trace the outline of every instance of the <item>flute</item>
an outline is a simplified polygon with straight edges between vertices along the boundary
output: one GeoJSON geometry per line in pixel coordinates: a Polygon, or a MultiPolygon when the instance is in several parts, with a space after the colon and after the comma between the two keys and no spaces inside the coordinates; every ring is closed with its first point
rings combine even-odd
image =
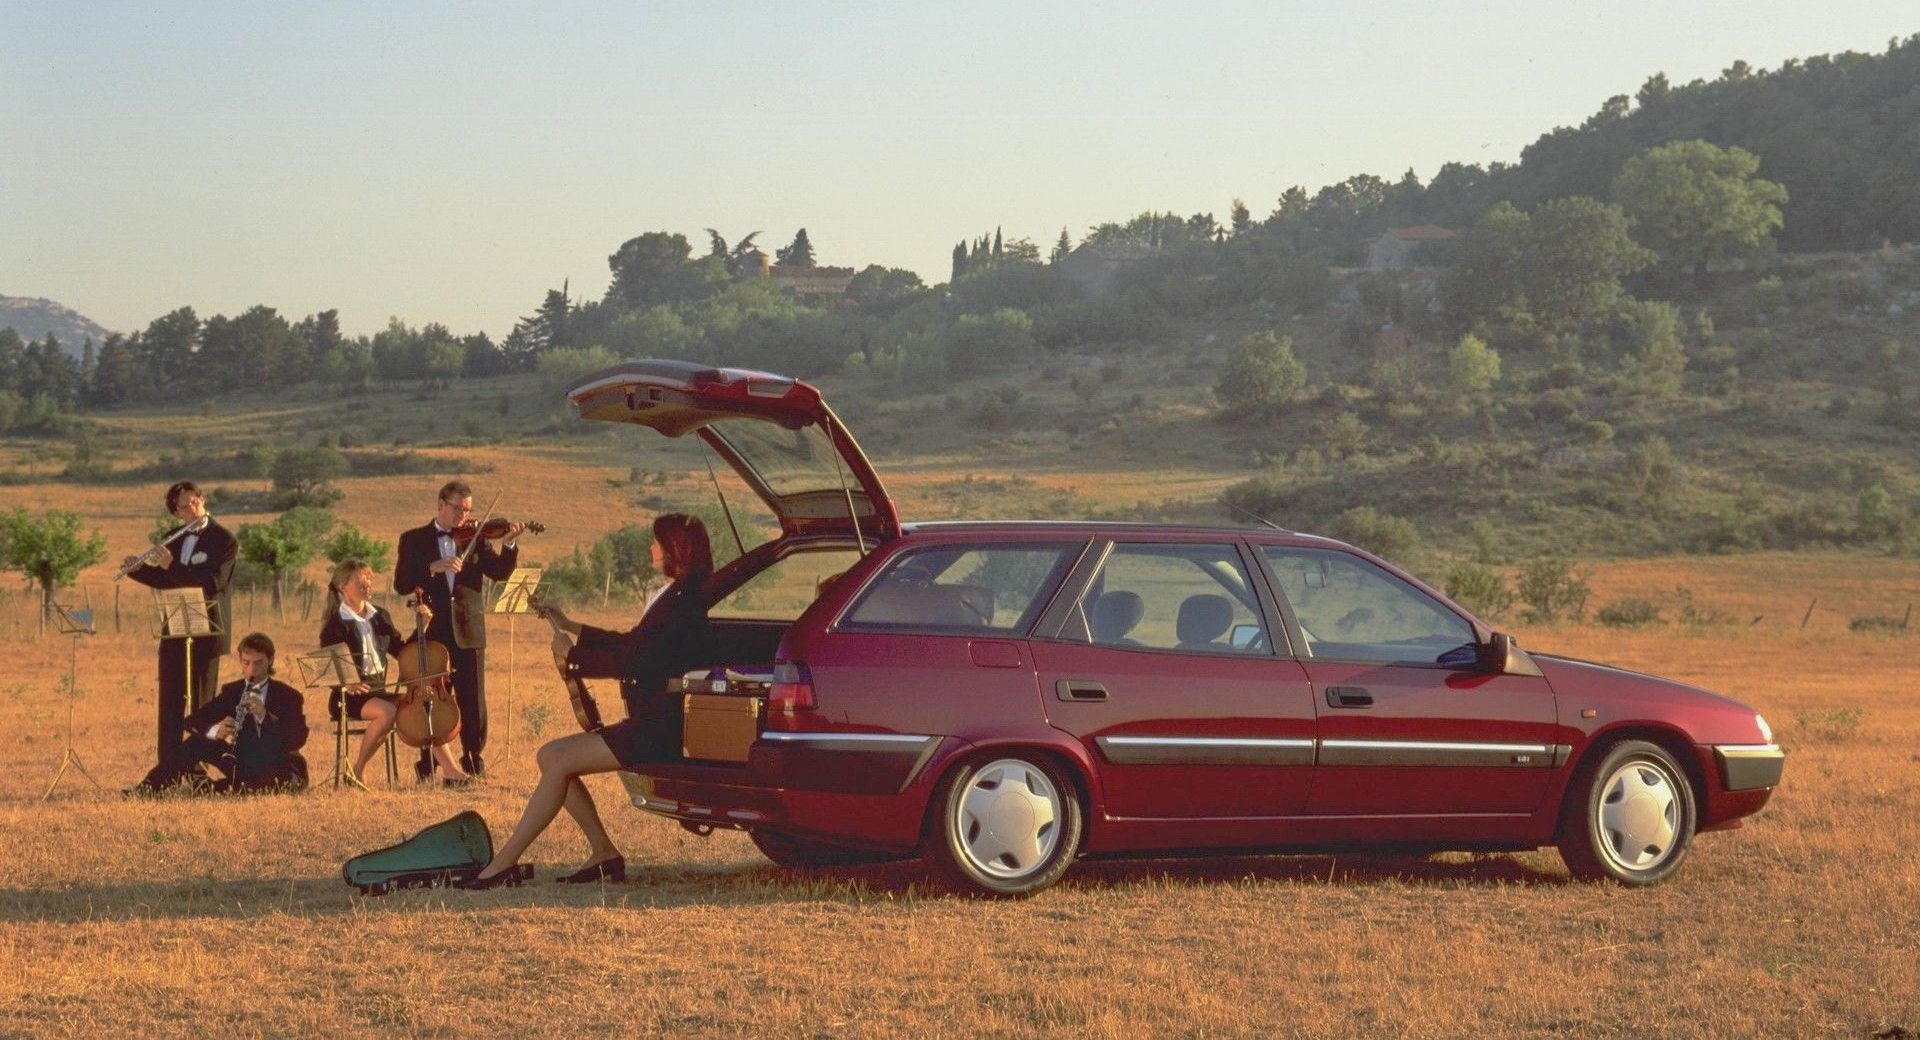
{"type": "Polygon", "coordinates": [[[204,515],[180,526],[166,535],[128,565],[123,566],[115,576],[115,581],[123,579],[134,570],[148,563],[156,551],[189,534],[204,530],[211,517],[204,515]]]}

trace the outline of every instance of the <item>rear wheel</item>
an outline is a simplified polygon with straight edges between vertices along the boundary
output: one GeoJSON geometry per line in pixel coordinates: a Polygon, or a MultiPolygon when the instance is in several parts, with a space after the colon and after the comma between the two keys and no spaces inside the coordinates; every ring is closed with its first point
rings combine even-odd
{"type": "Polygon", "coordinates": [[[882,853],[813,841],[766,829],[753,829],[749,836],[758,849],[770,860],[779,866],[799,869],[821,867],[857,865],[884,862],[894,857],[882,853]]]}
{"type": "Polygon", "coordinates": [[[1662,881],[1677,869],[1687,853],[1696,823],[1694,793],[1682,770],[1666,750],[1646,741],[1622,740],[1610,746],[1583,764],[1570,785],[1563,828],[1559,850],[1573,875],[1583,880],[1610,880],[1629,885],[1647,885],[1662,881]]]}
{"type": "Polygon", "coordinates": [[[1083,833],[1082,809],[1070,777],[1045,759],[1010,756],[964,764],[944,780],[935,798],[928,845],[935,865],[961,888],[986,895],[1015,896],[1031,894],[1056,882],[1076,857],[1083,833]]]}

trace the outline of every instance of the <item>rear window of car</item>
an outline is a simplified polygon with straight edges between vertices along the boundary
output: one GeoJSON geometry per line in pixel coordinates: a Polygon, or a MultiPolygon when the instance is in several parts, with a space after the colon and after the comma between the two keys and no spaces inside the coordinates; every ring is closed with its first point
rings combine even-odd
{"type": "Polygon", "coordinates": [[[1048,593],[1055,588],[1081,546],[1054,543],[938,546],[905,551],[886,565],[841,622],[841,628],[996,633],[1026,632],[1045,605],[1048,593]]]}

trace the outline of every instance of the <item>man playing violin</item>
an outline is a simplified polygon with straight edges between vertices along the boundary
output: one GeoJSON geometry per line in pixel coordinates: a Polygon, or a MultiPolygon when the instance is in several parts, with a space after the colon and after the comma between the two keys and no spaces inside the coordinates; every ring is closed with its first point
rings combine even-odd
{"type": "MultiPolygon", "coordinates": [[[[453,479],[440,488],[434,521],[399,535],[393,589],[404,596],[421,589],[433,614],[426,636],[448,648],[453,671],[452,682],[460,716],[461,767],[470,775],[483,775],[487,729],[484,692],[485,626],[484,579],[505,580],[517,564],[517,539],[525,525],[511,522],[499,539],[484,538],[471,524],[473,494],[468,483],[453,479]]],[[[433,763],[428,749],[423,748],[415,770],[422,779],[432,775],[433,763]]]]}
{"type": "Polygon", "coordinates": [[[180,481],[166,491],[166,509],[182,523],[185,533],[171,544],[159,546],[140,556],[128,556],[123,564],[130,579],[156,589],[199,587],[209,605],[209,617],[220,629],[216,635],[161,639],[158,654],[158,710],[156,759],[169,762],[181,740],[183,721],[189,712],[211,700],[218,689],[218,665],[232,644],[227,630],[232,617],[229,589],[239,551],[236,538],[207,513],[204,496],[192,482],[180,481]],[[193,690],[187,689],[187,662],[191,656],[193,690]]]}

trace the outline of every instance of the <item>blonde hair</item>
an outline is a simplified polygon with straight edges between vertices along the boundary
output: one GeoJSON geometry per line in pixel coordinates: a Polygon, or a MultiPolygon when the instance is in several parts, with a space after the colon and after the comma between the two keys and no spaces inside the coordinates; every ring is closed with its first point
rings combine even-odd
{"type": "Polygon", "coordinates": [[[371,564],[357,558],[348,557],[335,564],[329,573],[327,609],[329,614],[336,613],[344,602],[340,587],[363,570],[371,571],[371,564]]]}

